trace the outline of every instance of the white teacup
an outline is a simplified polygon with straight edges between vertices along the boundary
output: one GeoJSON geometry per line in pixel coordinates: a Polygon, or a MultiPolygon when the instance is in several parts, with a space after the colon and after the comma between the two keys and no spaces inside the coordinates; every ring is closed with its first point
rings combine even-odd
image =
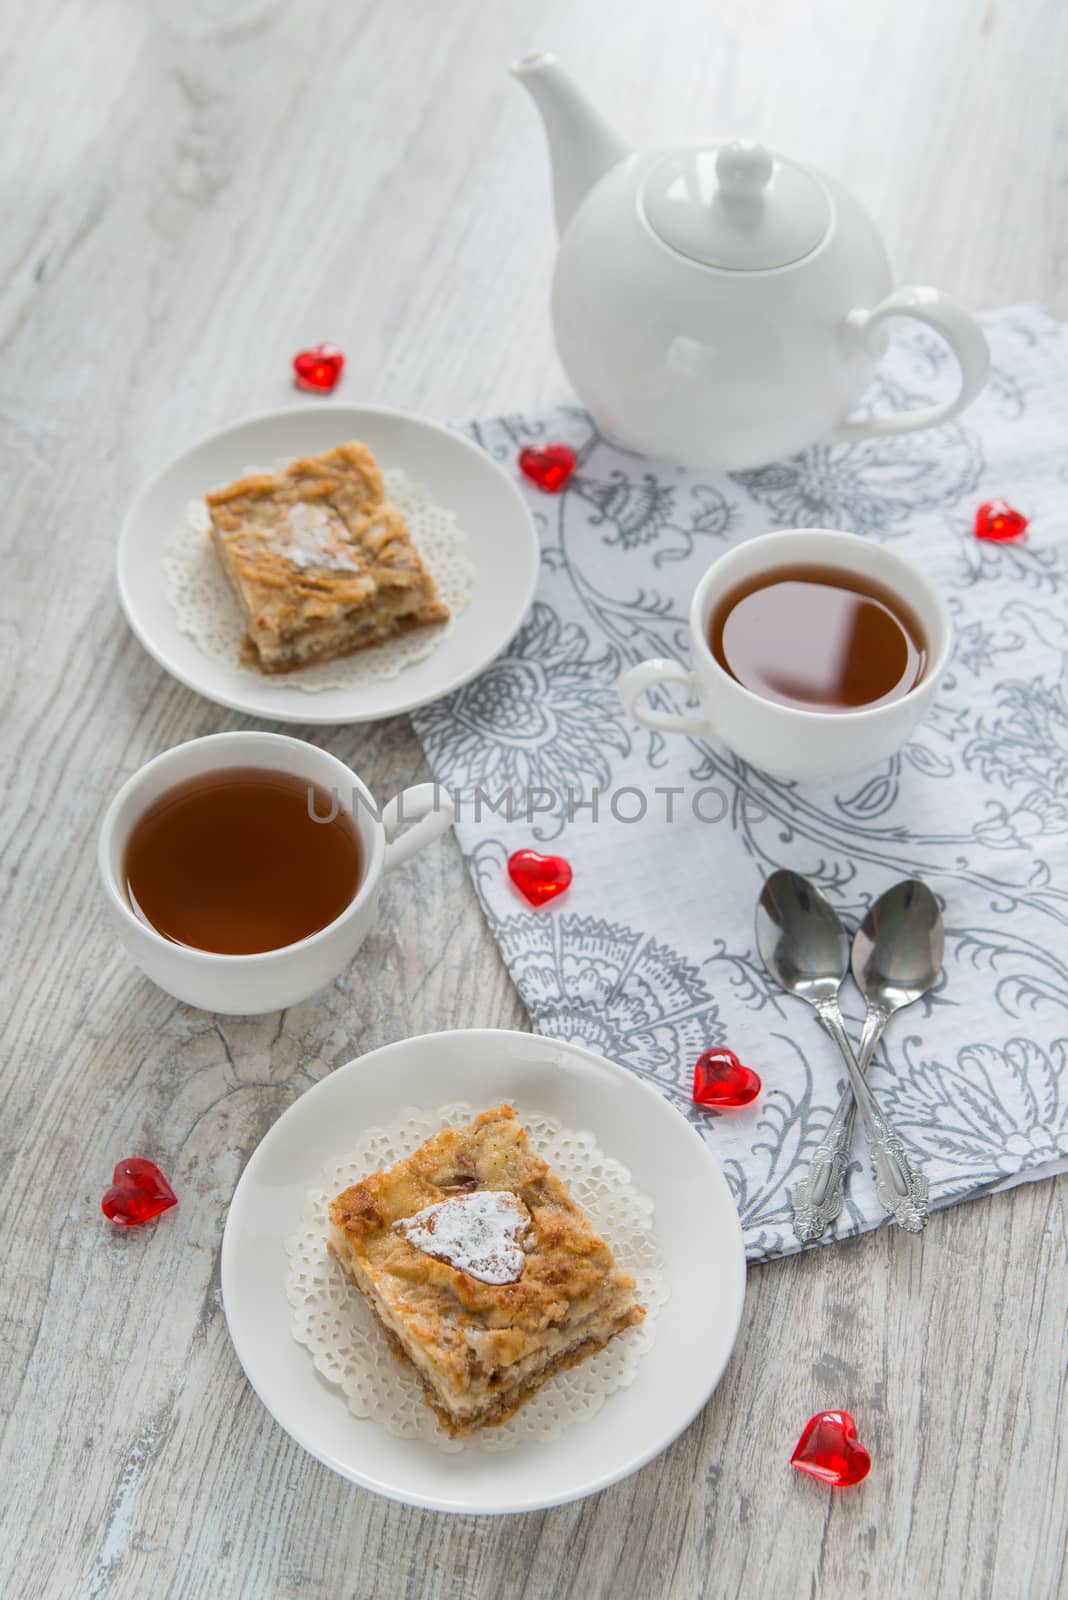
{"type": "Polygon", "coordinates": [[[451,827],[454,817],[452,802],[435,784],[421,784],[404,791],[383,808],[380,820],[371,792],[347,766],[322,749],[291,737],[261,732],[238,732],[206,736],[172,748],[147,763],[122,786],[105,815],[99,838],[98,859],[109,910],[121,943],[141,970],[163,989],[184,1002],[209,1010],[233,1014],[258,1014],[284,1008],[316,992],[344,971],[374,923],[383,876],[451,827]],[[252,767],[287,773],[336,795],[338,807],[352,818],[361,846],[362,876],[354,897],[333,922],[307,938],[277,949],[242,955],[214,953],[171,942],[134,915],[123,882],[123,861],[131,829],[148,807],[174,786],[205,773],[236,767],[252,767]],[[398,838],[400,827],[412,823],[398,838]]]}
{"type": "Polygon", "coordinates": [[[856,535],[831,529],[777,531],[756,537],[724,554],[708,569],[696,587],[690,610],[691,669],[670,659],[643,662],[623,675],[618,686],[626,709],[646,727],[721,741],[748,763],[778,778],[820,782],[860,771],[892,756],[901,746],[930,707],[951,654],[952,628],[947,608],[939,592],[916,566],[895,552],[856,535]],[[899,597],[915,615],[925,631],[929,662],[920,680],[902,699],[872,707],[834,712],[795,708],[761,697],[737,681],[718,663],[708,643],[709,625],[718,600],[747,579],[801,563],[833,567],[880,584],[899,597]],[[637,703],[647,690],[666,683],[676,684],[701,703],[700,715],[663,711],[637,703]]]}

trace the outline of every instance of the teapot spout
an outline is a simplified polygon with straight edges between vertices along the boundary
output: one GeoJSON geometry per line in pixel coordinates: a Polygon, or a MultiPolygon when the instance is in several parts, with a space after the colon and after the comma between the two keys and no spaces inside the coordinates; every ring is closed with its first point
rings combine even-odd
{"type": "Polygon", "coordinates": [[[542,118],[548,139],[552,172],[555,218],[560,235],[584,197],[598,180],[628,154],[628,146],[605,121],[551,54],[543,53],[522,58],[512,66],[513,74],[529,92],[542,118]]]}

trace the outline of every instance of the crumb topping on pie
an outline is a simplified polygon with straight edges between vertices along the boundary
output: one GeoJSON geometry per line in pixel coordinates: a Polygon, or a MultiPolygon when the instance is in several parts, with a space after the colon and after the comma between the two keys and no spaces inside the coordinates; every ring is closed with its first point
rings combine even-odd
{"type": "Polygon", "coordinates": [[[481,1191],[461,1195],[427,1207],[392,1225],[415,1247],[485,1283],[499,1285],[519,1281],[526,1257],[519,1241],[528,1231],[532,1221],[528,1210],[516,1195],[507,1191],[481,1191]]]}

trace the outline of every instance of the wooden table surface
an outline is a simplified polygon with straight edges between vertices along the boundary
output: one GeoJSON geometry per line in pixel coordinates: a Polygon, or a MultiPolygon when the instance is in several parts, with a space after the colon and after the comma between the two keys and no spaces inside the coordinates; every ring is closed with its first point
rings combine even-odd
{"type": "MultiPolygon", "coordinates": [[[[334,0],[4,0],[2,286],[4,553],[2,574],[4,1067],[0,1088],[3,1247],[0,1362],[0,1592],[19,1597],[577,1597],[904,1595],[1050,1597],[1067,1592],[1066,1181],[1036,1183],[936,1215],[920,1240],[889,1231],[752,1270],[742,1333],[725,1380],[693,1427],[645,1471],[586,1503],[511,1519],[452,1519],[388,1504],[331,1475],[278,1430],[246,1382],[229,1344],[219,1298],[218,1249],[229,1196],[256,1142],[297,1095],[350,1056],[411,1033],[467,1025],[526,1026],[451,840],[390,880],[378,929],[342,983],[285,1013],[252,1020],[215,1018],[173,1002],[130,968],[105,927],[93,856],[100,814],[120,781],[159,750],[199,734],[252,725],[170,682],[134,641],[119,612],[111,568],[119,520],[139,483],[205,430],[291,399],[289,359],[305,343],[335,339],[349,355],[341,398],[388,402],[450,420],[564,398],[545,311],[553,247],[543,140],[531,108],[505,71],[513,56],[554,47],[631,138],[743,131],[810,158],[857,189],[882,224],[900,280],[937,282],[978,307],[1033,298],[1068,316],[1068,9],[1061,0],[627,0],[334,0]],[[876,1465],[863,1490],[834,1496],[786,1469],[799,1421],[820,1405],[848,1403],[861,1419],[876,1465]],[[98,1200],[117,1157],[154,1153],[182,1196],[158,1228],[122,1234],[102,1221],[98,1200]]],[[[313,733],[386,795],[427,770],[406,720],[313,733]]]]}

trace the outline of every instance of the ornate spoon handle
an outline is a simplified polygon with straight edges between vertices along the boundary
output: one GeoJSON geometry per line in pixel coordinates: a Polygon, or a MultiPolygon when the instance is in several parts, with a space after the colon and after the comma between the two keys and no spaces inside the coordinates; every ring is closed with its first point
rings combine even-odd
{"type": "MultiPolygon", "coordinates": [[[[842,1210],[855,1116],[856,1104],[851,1084],[847,1083],[837,1108],[823,1138],[814,1151],[808,1173],[792,1194],[795,1233],[804,1244],[819,1239],[842,1210]]],[[[864,1073],[892,1012],[869,1004],[857,1056],[859,1070],[864,1073]]]]}
{"type": "Polygon", "coordinates": [[[855,1110],[855,1103],[852,1088],[847,1087],[824,1136],[813,1153],[808,1173],[791,1195],[795,1234],[804,1243],[819,1239],[842,1210],[855,1110]]]}
{"type": "Polygon", "coordinates": [[[901,1228],[918,1233],[926,1224],[929,1208],[929,1193],[927,1179],[912,1163],[899,1134],[884,1114],[866,1082],[849,1043],[837,1002],[832,1000],[820,1003],[816,1008],[821,1022],[837,1043],[846,1065],[856,1102],[860,1110],[874,1170],[877,1193],[880,1201],[901,1228]]]}

